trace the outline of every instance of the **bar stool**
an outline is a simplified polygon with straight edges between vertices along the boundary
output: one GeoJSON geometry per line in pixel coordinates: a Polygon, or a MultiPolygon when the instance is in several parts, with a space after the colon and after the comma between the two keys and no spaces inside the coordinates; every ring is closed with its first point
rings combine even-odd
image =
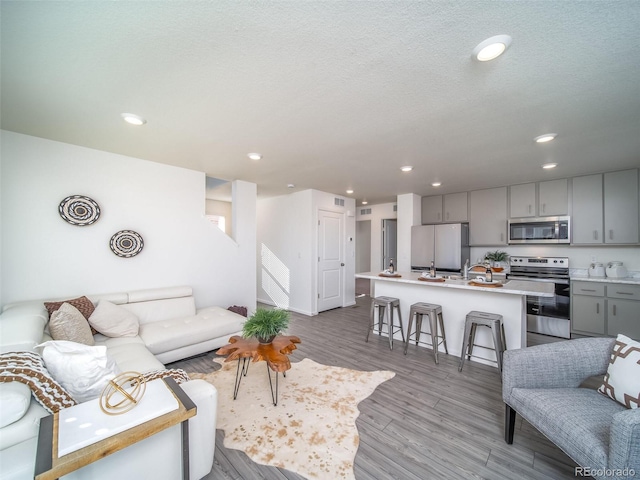
{"type": "Polygon", "coordinates": [[[375,307],[378,307],[378,333],[381,333],[383,323],[385,323],[383,319],[385,313],[386,313],[389,336],[389,341],[390,349],[393,349],[393,335],[400,330],[402,337],[403,344],[405,340],[399,303],[399,299],[392,297],[380,296],[372,299],[370,315],[371,324],[369,327],[366,339],[368,343],[369,334],[376,324],[375,315],[375,307]],[[394,308],[396,308],[399,322],[399,326],[394,324],[394,308]]]}
{"type": "Polygon", "coordinates": [[[422,343],[432,347],[434,355],[435,363],[438,364],[438,348],[441,343],[444,345],[445,351],[448,355],[445,332],[443,321],[442,308],[440,305],[421,302],[413,304],[410,308],[409,321],[407,333],[407,337],[404,348],[404,353],[406,356],[408,347],[411,337],[415,336],[415,345],[422,343]],[[422,323],[423,315],[428,315],[429,318],[430,332],[422,332],[422,323]],[[420,333],[430,334],[431,338],[431,343],[420,341],[420,333]],[[412,333],[412,328],[414,317],[416,317],[416,325],[415,332],[412,333]],[[443,340],[439,341],[440,337],[443,340]]]}
{"type": "Polygon", "coordinates": [[[476,311],[470,311],[466,317],[462,348],[459,369],[461,372],[466,356],[467,360],[471,358],[474,345],[478,347],[496,351],[496,362],[500,371],[502,371],[502,361],[503,353],[506,348],[506,341],[502,319],[502,315],[476,311]],[[493,338],[494,348],[486,347],[475,344],[476,326],[485,326],[491,328],[493,338]]]}

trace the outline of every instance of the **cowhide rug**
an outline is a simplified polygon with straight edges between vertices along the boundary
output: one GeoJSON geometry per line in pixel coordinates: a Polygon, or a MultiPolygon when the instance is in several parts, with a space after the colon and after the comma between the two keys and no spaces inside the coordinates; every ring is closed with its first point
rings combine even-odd
{"type": "Polygon", "coordinates": [[[388,371],[367,372],[322,365],[308,359],[292,364],[285,378],[280,373],[278,406],[273,406],[265,362],[251,363],[247,376],[243,378],[237,398],[233,401],[233,392],[237,361],[224,363],[223,359],[214,359],[223,366],[220,370],[207,374],[190,373],[190,378],[201,378],[215,385],[218,390],[218,410],[217,427],[225,432],[224,447],[242,450],[255,462],[287,469],[311,479],[354,479],[353,464],[359,443],[359,437],[355,422],[359,414],[358,403],[369,396],[379,384],[394,377],[395,373],[388,371]]]}

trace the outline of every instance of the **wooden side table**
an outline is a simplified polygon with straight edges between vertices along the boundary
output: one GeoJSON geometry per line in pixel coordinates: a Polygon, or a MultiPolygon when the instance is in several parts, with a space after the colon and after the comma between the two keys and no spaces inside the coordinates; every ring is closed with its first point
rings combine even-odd
{"type": "Polygon", "coordinates": [[[266,363],[273,404],[277,406],[278,398],[278,380],[280,371],[285,376],[291,365],[288,355],[297,348],[296,344],[302,342],[297,336],[284,336],[280,335],[275,337],[271,344],[261,344],[254,338],[245,338],[238,336],[232,336],[229,340],[229,344],[222,347],[216,352],[220,355],[229,355],[225,362],[238,360],[234,390],[234,401],[237,397],[242,378],[247,375],[251,360],[254,362],[265,361],[266,363]],[[271,376],[271,371],[275,372],[275,391],[271,376]]]}
{"type": "Polygon", "coordinates": [[[81,468],[175,425],[181,423],[181,432],[183,469],[183,480],[189,480],[189,440],[188,419],[196,415],[197,411],[196,405],[171,376],[162,379],[179,403],[177,409],[97,442],[62,456],[58,458],[59,422],[59,413],[42,418],[40,423],[34,479],[39,480],[46,480],[55,479],[81,468]]]}

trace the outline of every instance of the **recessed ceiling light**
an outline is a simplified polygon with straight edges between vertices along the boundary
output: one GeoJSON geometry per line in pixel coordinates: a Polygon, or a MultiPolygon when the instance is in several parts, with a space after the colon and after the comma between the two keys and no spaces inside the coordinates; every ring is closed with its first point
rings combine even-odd
{"type": "Polygon", "coordinates": [[[493,60],[502,54],[510,45],[512,40],[510,36],[506,35],[496,35],[485,40],[476,46],[473,51],[473,57],[481,62],[493,60]]]}
{"type": "Polygon", "coordinates": [[[132,125],[139,126],[143,125],[147,123],[146,119],[138,115],[130,113],[122,113],[121,116],[124,120],[126,122],[132,125]]]}
{"type": "Polygon", "coordinates": [[[399,169],[404,172],[408,172],[413,170],[413,167],[411,166],[403,166],[399,169]]]}
{"type": "Polygon", "coordinates": [[[349,194],[353,194],[354,192],[354,190],[350,189],[345,191],[347,192],[345,193],[349,194]]]}
{"type": "Polygon", "coordinates": [[[362,201],[363,206],[364,205],[368,204],[368,201],[362,201]]]}
{"type": "Polygon", "coordinates": [[[441,182],[433,182],[431,185],[434,187],[438,187],[441,186],[441,182]]]}
{"type": "Polygon", "coordinates": [[[542,165],[542,168],[545,169],[551,169],[556,168],[558,164],[556,163],[549,163],[542,165]]]}
{"type": "Polygon", "coordinates": [[[290,189],[295,187],[295,185],[291,183],[289,183],[288,185],[287,183],[287,188],[291,188],[290,189]]]}
{"type": "Polygon", "coordinates": [[[549,142],[553,140],[557,137],[557,133],[547,133],[549,134],[545,134],[535,137],[534,140],[537,143],[544,143],[549,142]]]}
{"type": "Polygon", "coordinates": [[[251,160],[260,160],[262,157],[262,155],[258,153],[249,153],[248,156],[251,160]]]}

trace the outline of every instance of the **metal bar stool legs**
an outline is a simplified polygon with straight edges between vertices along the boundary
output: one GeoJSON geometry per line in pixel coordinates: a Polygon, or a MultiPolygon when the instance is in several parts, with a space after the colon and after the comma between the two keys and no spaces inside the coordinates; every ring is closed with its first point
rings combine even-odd
{"type": "Polygon", "coordinates": [[[491,328],[494,348],[487,347],[483,347],[491,350],[495,350],[496,356],[496,362],[500,371],[502,371],[502,359],[504,350],[507,348],[503,322],[502,321],[503,317],[501,315],[476,311],[471,311],[466,317],[462,348],[459,367],[460,372],[463,367],[465,359],[470,359],[472,355],[475,342],[475,338],[477,326],[485,326],[491,328]]]}
{"type": "Polygon", "coordinates": [[[367,334],[366,341],[368,342],[369,335],[372,329],[374,329],[377,322],[379,335],[381,332],[385,317],[386,315],[386,322],[389,334],[389,343],[390,349],[393,349],[393,336],[396,332],[400,331],[403,343],[405,342],[405,339],[399,302],[399,299],[391,297],[380,296],[372,299],[370,315],[370,324],[367,334]],[[395,324],[394,317],[394,309],[397,309],[398,325],[395,324]],[[377,305],[378,309],[378,317],[376,323],[375,309],[377,305]]]}
{"type": "Polygon", "coordinates": [[[423,343],[432,347],[434,354],[435,363],[438,364],[438,348],[441,342],[444,346],[446,354],[448,351],[443,320],[442,309],[440,305],[419,302],[410,306],[410,313],[407,337],[404,348],[404,353],[406,354],[411,337],[414,336],[416,345],[423,343]],[[430,327],[431,344],[424,342],[420,342],[420,333],[427,333],[422,331],[422,321],[424,315],[428,315],[430,327]],[[416,321],[416,329],[412,334],[412,329],[414,316],[416,321]],[[441,337],[442,341],[438,341],[441,337]]]}

